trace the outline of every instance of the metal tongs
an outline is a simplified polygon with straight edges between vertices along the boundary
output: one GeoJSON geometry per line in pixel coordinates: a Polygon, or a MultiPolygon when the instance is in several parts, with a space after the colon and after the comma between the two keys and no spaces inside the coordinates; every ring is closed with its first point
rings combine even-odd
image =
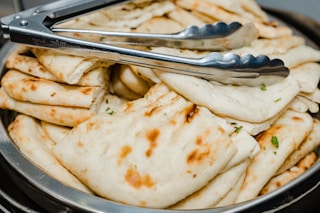
{"type": "Polygon", "coordinates": [[[63,0],[30,9],[8,16],[1,18],[1,29],[4,38],[9,39],[13,42],[44,48],[52,48],[56,50],[77,55],[82,55],[101,58],[124,64],[130,64],[147,67],[170,72],[199,77],[209,80],[214,80],[222,83],[253,86],[264,84],[272,84],[281,80],[289,75],[289,70],[280,59],[276,59],[270,60],[266,55],[254,56],[249,54],[241,56],[231,53],[224,54],[217,52],[213,52],[201,58],[191,58],[181,57],[140,50],[122,46],[121,44],[148,46],[159,46],[177,48],[217,51],[240,47],[250,44],[251,41],[257,37],[257,31],[253,24],[242,24],[235,22],[228,24],[221,22],[201,27],[192,26],[178,33],[170,34],[129,33],[119,32],[79,29],[57,28],[58,24],[86,13],[129,1],[109,0],[63,0]],[[96,34],[104,37],[104,42],[96,42],[79,39],[60,34],[58,33],[77,33],[96,34]]]}

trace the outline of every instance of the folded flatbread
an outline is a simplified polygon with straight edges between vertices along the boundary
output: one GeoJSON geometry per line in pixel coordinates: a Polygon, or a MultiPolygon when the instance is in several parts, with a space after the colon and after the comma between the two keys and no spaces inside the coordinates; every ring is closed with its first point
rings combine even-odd
{"type": "Polygon", "coordinates": [[[319,131],[320,133],[320,121],[314,117],[313,122],[313,128],[311,132],[308,136],[300,145],[295,151],[291,153],[279,170],[277,171],[277,175],[278,174],[282,173],[295,165],[303,158],[309,153],[310,153],[316,149],[320,144],[320,136],[319,131]]]}
{"type": "Polygon", "coordinates": [[[313,123],[311,115],[307,113],[300,113],[288,110],[266,131],[257,136],[257,140],[260,146],[260,151],[252,160],[247,170],[245,180],[236,202],[246,201],[255,198],[263,187],[276,173],[283,164],[287,158],[306,138],[312,129],[313,123]]]}
{"type": "Polygon", "coordinates": [[[68,85],[52,81],[31,76],[18,71],[13,70],[9,70],[3,77],[1,81],[2,88],[6,90],[9,95],[17,100],[30,102],[40,104],[62,106],[66,106],[88,108],[92,108],[94,104],[100,105],[99,104],[107,91],[103,86],[97,87],[88,87],[76,86],[68,85]]]}
{"type": "Polygon", "coordinates": [[[260,193],[262,195],[270,192],[275,190],[288,183],[292,180],[296,178],[303,173],[313,165],[316,161],[318,157],[317,156],[314,152],[311,152],[311,153],[305,156],[299,161],[297,165],[290,168],[286,171],[272,178],[263,188],[260,193]]]}
{"type": "Polygon", "coordinates": [[[249,164],[249,159],[231,168],[223,173],[218,175],[212,180],[204,187],[200,190],[194,193],[185,199],[178,203],[171,208],[175,209],[204,209],[212,207],[222,199],[229,191],[233,189],[239,179],[245,172],[249,164]]]}
{"type": "Polygon", "coordinates": [[[18,112],[52,123],[64,126],[68,126],[72,127],[84,121],[93,116],[94,112],[88,109],[75,107],[68,107],[47,105],[31,103],[32,102],[17,101],[19,100],[14,99],[7,94],[3,88],[0,88],[0,108],[5,109],[12,110],[18,112]]]}
{"type": "MultiPolygon", "coordinates": [[[[17,70],[36,77],[53,81],[58,82],[63,82],[63,81],[50,72],[34,57],[30,55],[30,49],[18,46],[9,56],[6,61],[6,68],[11,69],[17,70]]],[[[76,85],[83,86],[97,86],[106,85],[108,78],[108,72],[106,67],[98,67],[84,74],[76,85]]]]}
{"type": "Polygon", "coordinates": [[[29,116],[24,115],[20,114],[16,118],[9,126],[9,133],[14,142],[18,146],[22,153],[26,155],[32,162],[52,177],[71,187],[79,190],[84,192],[92,194],[91,190],[82,183],[65,168],[59,162],[55,157],[52,152],[50,148],[52,143],[51,139],[44,133],[39,122],[35,119],[29,116]]]}
{"type": "Polygon", "coordinates": [[[123,112],[111,115],[107,113],[101,113],[75,127],[54,149],[55,154],[60,161],[96,193],[100,196],[131,205],[136,205],[145,207],[164,208],[173,204],[200,189],[220,172],[235,153],[236,149],[224,128],[219,125],[219,120],[206,109],[187,101],[174,92],[166,90],[162,84],[152,87],[146,97],[129,103],[123,112]]]}
{"type": "Polygon", "coordinates": [[[113,64],[113,62],[101,61],[97,59],[71,55],[66,54],[47,49],[34,48],[32,51],[35,55],[38,61],[50,72],[62,81],[69,84],[77,84],[85,73],[90,71],[98,67],[107,67],[113,64]]]}
{"type": "MultiPolygon", "coordinates": [[[[265,24],[265,21],[254,21],[235,13],[226,10],[220,7],[210,0],[179,0],[175,2],[180,7],[191,10],[195,10],[204,14],[210,16],[219,21],[227,22],[237,21],[243,24],[246,23],[254,23],[257,28],[259,32],[260,37],[269,38],[274,38],[293,34],[292,33],[292,30],[285,26],[281,26],[275,27],[265,24]]],[[[237,1],[239,5],[241,1],[237,1]]]]}
{"type": "Polygon", "coordinates": [[[40,121],[41,126],[43,130],[43,131],[46,135],[48,137],[54,142],[54,145],[60,142],[71,130],[71,128],[64,126],[58,125],[44,121],[40,121]]]}

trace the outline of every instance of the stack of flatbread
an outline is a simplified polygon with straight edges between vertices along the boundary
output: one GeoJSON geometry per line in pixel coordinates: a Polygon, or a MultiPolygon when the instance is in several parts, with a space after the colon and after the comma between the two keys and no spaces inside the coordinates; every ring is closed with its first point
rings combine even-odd
{"type": "Polygon", "coordinates": [[[97,113],[107,91],[108,85],[109,73],[108,68],[112,62],[105,62],[94,59],[56,53],[54,51],[41,49],[32,49],[24,47],[19,47],[7,58],[6,67],[9,69],[3,77],[1,81],[1,87],[0,91],[2,107],[32,116],[38,119],[61,125],[73,127],[97,113]]]}
{"type": "MultiPolygon", "coordinates": [[[[320,144],[320,121],[309,114],[319,112],[320,92],[318,87],[320,76],[320,51],[306,45],[304,39],[293,34],[290,28],[269,20],[267,14],[252,0],[171,0],[162,1],[150,0],[140,0],[121,4],[63,23],[64,27],[159,33],[170,33],[179,31],[190,25],[201,25],[218,21],[229,22],[253,23],[259,32],[259,37],[248,46],[223,52],[232,52],[240,55],[248,53],[255,55],[264,54],[272,58],[280,58],[291,71],[289,76],[281,82],[272,85],[248,86],[238,86],[132,65],[122,65],[87,57],[74,56],[43,49],[19,47],[7,59],[8,72],[2,77],[0,93],[0,107],[16,111],[20,113],[8,128],[13,140],[27,157],[50,175],[72,187],[108,199],[130,205],[155,208],[186,209],[201,209],[225,206],[249,200],[273,191],[297,177],[313,165],[318,159],[316,149],[320,144]]],[[[209,52],[162,47],[142,47],[147,51],[192,58],[202,57],[209,52]]],[[[105,41],[94,36],[76,34],[74,37],[102,42],[105,41]]]]}

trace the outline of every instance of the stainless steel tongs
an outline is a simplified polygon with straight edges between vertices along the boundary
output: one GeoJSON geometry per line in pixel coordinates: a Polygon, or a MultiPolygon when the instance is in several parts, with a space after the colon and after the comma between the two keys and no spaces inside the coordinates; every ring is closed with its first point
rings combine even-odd
{"type": "Polygon", "coordinates": [[[106,31],[79,29],[57,28],[57,24],[68,20],[89,12],[117,4],[123,3],[128,1],[110,0],[63,0],[26,10],[0,19],[3,37],[9,39],[13,42],[34,46],[53,49],[77,55],[82,55],[101,58],[124,64],[132,64],[180,74],[189,75],[230,84],[254,86],[264,84],[272,84],[288,76],[289,70],[280,59],[270,59],[266,56],[262,55],[258,56],[246,55],[240,56],[232,53],[224,54],[217,52],[213,52],[201,58],[191,58],[181,57],[145,51],[124,47],[118,44],[123,44],[147,46],[160,46],[176,48],[197,49],[214,51],[235,48],[250,44],[251,41],[257,37],[257,31],[253,24],[248,24],[242,25],[236,22],[228,24],[221,22],[201,27],[192,26],[180,32],[169,34],[130,33],[106,31]],[[96,42],[79,39],[73,37],[60,34],[61,32],[70,34],[75,33],[96,34],[104,37],[104,42],[96,42]]]}

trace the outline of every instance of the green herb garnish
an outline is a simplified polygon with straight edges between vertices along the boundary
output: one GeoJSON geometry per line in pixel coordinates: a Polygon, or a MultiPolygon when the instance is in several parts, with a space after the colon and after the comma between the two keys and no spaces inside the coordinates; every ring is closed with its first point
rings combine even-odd
{"type": "Polygon", "coordinates": [[[263,91],[266,91],[267,90],[267,86],[263,83],[260,85],[260,89],[263,91]]]}
{"type": "Polygon", "coordinates": [[[276,136],[272,136],[271,141],[272,144],[277,148],[279,148],[279,142],[277,137],[276,136]]]}
{"type": "Polygon", "coordinates": [[[105,111],[110,115],[113,115],[115,112],[109,107],[107,107],[105,111]]]}
{"type": "Polygon", "coordinates": [[[234,131],[235,133],[239,133],[242,128],[242,126],[238,126],[240,127],[234,127],[234,131]]]}
{"type": "Polygon", "coordinates": [[[276,103],[282,100],[281,96],[280,98],[279,98],[273,101],[276,103]]]}

